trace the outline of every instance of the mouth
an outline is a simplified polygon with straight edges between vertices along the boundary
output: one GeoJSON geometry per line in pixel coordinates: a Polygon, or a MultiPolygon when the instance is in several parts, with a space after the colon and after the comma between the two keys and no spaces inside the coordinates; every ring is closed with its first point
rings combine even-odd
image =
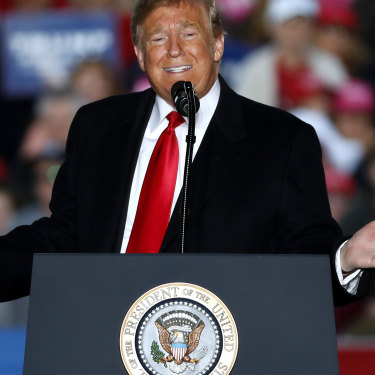
{"type": "Polygon", "coordinates": [[[185,65],[183,66],[167,68],[164,68],[163,70],[168,73],[181,73],[190,70],[192,67],[192,65],[185,65]]]}

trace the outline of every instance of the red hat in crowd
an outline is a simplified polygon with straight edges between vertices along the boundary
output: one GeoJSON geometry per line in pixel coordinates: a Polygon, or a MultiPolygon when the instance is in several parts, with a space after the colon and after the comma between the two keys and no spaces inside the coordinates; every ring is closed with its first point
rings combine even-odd
{"type": "Polygon", "coordinates": [[[355,30],[359,24],[358,18],[352,7],[352,3],[349,1],[341,0],[320,0],[320,10],[317,19],[320,24],[327,25],[339,25],[344,27],[348,29],[355,30]]]}
{"type": "Polygon", "coordinates": [[[289,85],[290,85],[289,90],[289,94],[294,103],[297,105],[304,99],[309,97],[327,92],[327,89],[323,83],[321,79],[319,79],[316,75],[311,72],[299,74],[298,78],[297,75],[294,80],[290,80],[289,85]]]}
{"type": "Polygon", "coordinates": [[[325,167],[325,176],[327,188],[328,193],[339,193],[343,194],[347,196],[351,196],[355,193],[356,189],[356,184],[354,179],[351,175],[344,173],[339,172],[333,168],[329,167],[325,167]]]}
{"type": "Polygon", "coordinates": [[[327,89],[321,79],[311,72],[299,78],[302,78],[300,79],[296,82],[296,93],[297,93],[299,97],[305,97],[322,93],[327,91],[327,89]]]}
{"type": "Polygon", "coordinates": [[[355,111],[372,112],[375,108],[375,101],[374,94],[373,90],[371,86],[365,82],[360,80],[354,79],[355,80],[350,80],[341,86],[338,90],[335,97],[333,104],[333,110],[337,112],[348,111],[355,111]]]}
{"type": "Polygon", "coordinates": [[[216,3],[223,17],[227,19],[232,22],[241,22],[251,14],[254,9],[256,4],[256,0],[216,0],[216,3]]]}

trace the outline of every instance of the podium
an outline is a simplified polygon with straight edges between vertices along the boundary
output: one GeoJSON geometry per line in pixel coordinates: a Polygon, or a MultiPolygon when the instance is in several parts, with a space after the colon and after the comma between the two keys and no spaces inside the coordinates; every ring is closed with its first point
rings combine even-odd
{"type": "Polygon", "coordinates": [[[104,374],[119,375],[129,374],[192,375],[199,374],[230,375],[339,374],[329,263],[328,255],[292,255],[166,254],[35,254],[34,259],[23,375],[100,375],[104,374]],[[190,354],[192,337],[199,343],[190,354]],[[231,357],[225,365],[223,356],[229,353],[231,357]],[[153,332],[154,338],[148,340],[149,332],[153,332]],[[134,337],[133,345],[126,336],[134,337]],[[210,355],[211,345],[216,352],[210,355]]]}

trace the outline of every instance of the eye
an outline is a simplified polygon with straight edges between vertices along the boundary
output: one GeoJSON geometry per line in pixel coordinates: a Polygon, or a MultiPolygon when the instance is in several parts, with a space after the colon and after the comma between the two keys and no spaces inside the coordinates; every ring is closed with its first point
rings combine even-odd
{"type": "Polygon", "coordinates": [[[192,39],[196,37],[197,33],[195,30],[188,30],[183,33],[183,37],[186,39],[192,39]]]}
{"type": "Polygon", "coordinates": [[[154,45],[158,45],[164,43],[166,39],[166,36],[158,35],[157,35],[153,37],[152,38],[150,42],[154,45]]]}
{"type": "Polygon", "coordinates": [[[197,36],[198,32],[198,31],[195,27],[187,26],[189,27],[184,27],[181,31],[181,37],[185,39],[193,39],[197,36]]]}

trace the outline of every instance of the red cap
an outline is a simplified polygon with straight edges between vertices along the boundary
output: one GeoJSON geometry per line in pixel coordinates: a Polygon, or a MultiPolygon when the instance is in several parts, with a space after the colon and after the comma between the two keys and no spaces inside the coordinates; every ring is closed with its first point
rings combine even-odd
{"type": "Polygon", "coordinates": [[[223,17],[227,19],[232,22],[240,22],[247,18],[251,14],[255,8],[256,4],[256,0],[216,0],[216,3],[223,17]]]}
{"type": "Polygon", "coordinates": [[[356,184],[354,179],[351,175],[339,172],[333,168],[329,167],[325,169],[325,174],[327,189],[328,193],[341,193],[345,195],[350,196],[354,194],[356,189],[356,184]]]}
{"type": "Polygon", "coordinates": [[[320,10],[319,14],[317,18],[319,23],[325,25],[329,24],[340,25],[352,30],[355,30],[357,27],[359,22],[356,14],[353,10],[350,3],[343,1],[329,1],[325,0],[320,2],[320,10]]]}
{"type": "Polygon", "coordinates": [[[375,108],[375,101],[374,94],[373,90],[371,86],[365,82],[360,80],[354,79],[355,80],[350,80],[341,86],[336,93],[336,95],[333,104],[333,110],[337,112],[348,111],[355,111],[372,112],[375,108]]]}
{"type": "Polygon", "coordinates": [[[319,79],[316,75],[311,72],[302,74],[290,83],[292,85],[290,88],[290,93],[293,98],[294,102],[298,105],[299,102],[304,99],[311,96],[316,95],[323,93],[327,91],[327,89],[324,85],[321,79],[319,79]]]}

